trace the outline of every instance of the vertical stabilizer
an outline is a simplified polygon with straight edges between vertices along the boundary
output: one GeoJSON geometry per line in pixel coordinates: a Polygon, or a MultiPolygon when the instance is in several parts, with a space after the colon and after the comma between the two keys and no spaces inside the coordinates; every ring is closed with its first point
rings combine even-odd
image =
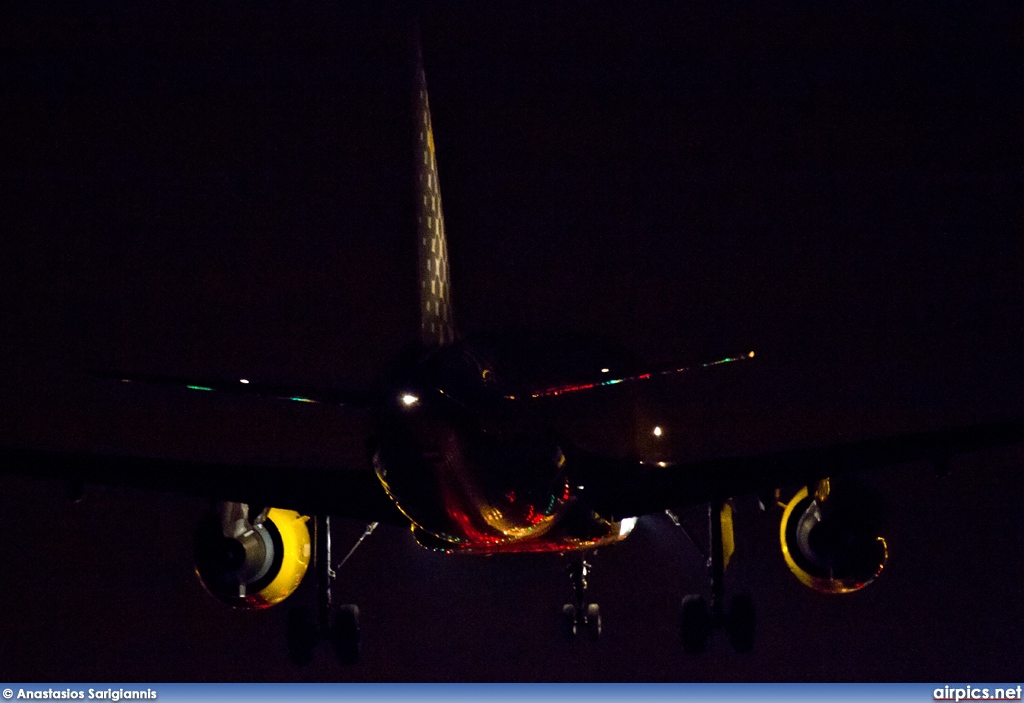
{"type": "Polygon", "coordinates": [[[418,30],[414,31],[416,71],[414,89],[414,111],[417,134],[416,176],[417,180],[417,236],[420,300],[421,340],[428,347],[442,346],[455,341],[456,336],[454,327],[450,294],[450,280],[447,247],[428,97],[418,30]]]}

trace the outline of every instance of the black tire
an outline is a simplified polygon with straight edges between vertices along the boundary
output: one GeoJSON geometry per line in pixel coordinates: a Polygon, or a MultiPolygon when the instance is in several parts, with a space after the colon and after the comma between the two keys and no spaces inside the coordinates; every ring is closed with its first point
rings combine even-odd
{"type": "Polygon", "coordinates": [[[359,662],[360,650],[359,610],[356,605],[342,605],[335,614],[330,633],[330,639],[333,651],[338,661],[344,665],[353,665],[359,662]]]}
{"type": "Polygon", "coordinates": [[[711,630],[711,617],[707,601],[700,595],[688,595],[682,599],[680,615],[680,629],[683,648],[686,653],[693,655],[703,653],[706,649],[707,643],[711,630]]]}
{"type": "Polygon", "coordinates": [[[576,609],[574,605],[570,604],[564,604],[562,610],[562,625],[563,633],[568,640],[574,640],[577,634],[576,609]]]}
{"type": "Polygon", "coordinates": [[[602,631],[602,623],[600,611],[598,604],[589,604],[586,608],[586,622],[588,631],[592,639],[596,641],[600,638],[602,631]]]}
{"type": "Polygon", "coordinates": [[[305,666],[312,662],[314,649],[316,642],[316,631],[310,613],[307,608],[293,608],[288,614],[286,640],[289,659],[294,665],[305,666]]]}
{"type": "Polygon", "coordinates": [[[734,650],[739,653],[747,653],[753,650],[755,641],[756,623],[756,612],[754,603],[750,595],[744,594],[737,594],[731,599],[729,612],[726,621],[726,629],[731,644],[734,650]]]}

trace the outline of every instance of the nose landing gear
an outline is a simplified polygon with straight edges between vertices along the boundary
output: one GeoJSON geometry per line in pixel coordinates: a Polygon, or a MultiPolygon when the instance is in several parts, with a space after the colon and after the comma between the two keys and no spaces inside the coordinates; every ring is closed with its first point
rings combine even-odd
{"type": "Polygon", "coordinates": [[[572,582],[574,594],[573,603],[563,605],[563,622],[568,639],[574,639],[581,632],[588,632],[592,640],[596,640],[601,636],[602,625],[599,605],[595,603],[586,603],[586,597],[587,579],[591,566],[583,556],[575,557],[568,567],[568,573],[572,582]]]}

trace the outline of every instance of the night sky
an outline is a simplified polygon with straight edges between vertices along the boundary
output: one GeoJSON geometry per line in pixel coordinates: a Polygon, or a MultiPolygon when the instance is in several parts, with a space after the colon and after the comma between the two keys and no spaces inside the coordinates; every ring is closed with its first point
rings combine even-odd
{"type": "MultiPolygon", "coordinates": [[[[757,350],[756,359],[659,387],[650,404],[675,455],[691,457],[794,448],[1020,416],[1024,411],[1024,248],[1020,159],[1021,71],[1011,3],[806,3],[424,3],[419,12],[449,244],[456,320],[463,330],[521,329],[603,335],[655,363],[757,350]]],[[[364,459],[365,419],[341,409],[98,382],[87,369],[248,378],[310,386],[367,385],[416,333],[411,75],[406,5],[384,2],[371,9],[236,3],[198,9],[157,1],[130,8],[93,2],[4,8],[0,17],[0,440],[3,444],[302,467],[358,467],[364,459]]],[[[737,501],[737,552],[727,575],[730,591],[752,593],[760,616],[756,652],[736,656],[720,634],[701,658],[683,655],[675,619],[681,596],[707,588],[701,557],[662,517],[643,518],[630,540],[596,555],[590,594],[602,607],[606,633],[600,642],[563,642],[556,626],[571,591],[561,556],[447,557],[423,551],[405,531],[381,527],[343,569],[337,600],[360,604],[365,656],[356,669],[335,666],[325,646],[310,669],[292,669],[284,654],[285,605],[263,613],[230,612],[204,593],[192,572],[191,538],[206,501],[109,487],[89,487],[84,503],[69,505],[59,484],[12,476],[0,479],[0,680],[288,681],[897,680],[1019,682],[1024,666],[1024,448],[959,458],[941,480],[925,465],[900,466],[866,477],[889,498],[890,565],[875,585],[845,598],[811,593],[787,572],[778,547],[779,510],[762,516],[749,497],[737,501]]],[[[341,521],[334,542],[343,554],[363,525],[341,521]]],[[[292,601],[313,600],[309,580],[292,601]]]]}

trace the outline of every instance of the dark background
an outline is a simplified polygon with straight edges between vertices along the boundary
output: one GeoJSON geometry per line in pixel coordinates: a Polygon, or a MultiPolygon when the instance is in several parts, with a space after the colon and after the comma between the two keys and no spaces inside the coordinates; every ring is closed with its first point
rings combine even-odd
{"type": "MultiPolygon", "coordinates": [[[[651,410],[679,456],[780,449],[1009,417],[1021,413],[1024,279],[1019,136],[1021,71],[1011,4],[783,3],[716,6],[699,3],[428,3],[419,8],[448,234],[457,322],[465,330],[514,327],[604,334],[654,362],[757,350],[757,359],[660,388],[651,410]]],[[[342,410],[96,382],[82,372],[92,368],[263,379],[313,385],[368,384],[416,331],[408,6],[386,2],[371,9],[236,3],[198,9],[154,1],[137,7],[98,3],[6,7],[0,20],[0,261],[0,439],[20,445],[295,466],[354,466],[362,460],[363,422],[342,410]]],[[[1020,447],[959,459],[944,480],[923,465],[897,467],[870,477],[890,498],[890,565],[877,584],[849,597],[828,598],[806,590],[786,571],[778,547],[778,512],[761,516],[748,498],[738,501],[738,551],[729,572],[730,589],[752,593],[759,608],[760,645],[751,656],[734,655],[720,636],[699,659],[682,654],[675,621],[679,598],[706,587],[702,560],[681,534],[660,518],[646,518],[623,545],[597,554],[591,592],[605,615],[602,642],[562,642],[555,625],[570,589],[561,557],[455,558],[424,552],[403,531],[381,528],[343,569],[339,600],[362,607],[365,655],[356,669],[337,668],[325,649],[311,669],[292,669],[283,655],[286,605],[261,614],[228,611],[203,593],[192,573],[190,540],[205,501],[92,486],[83,504],[69,505],[57,484],[22,478],[0,479],[0,678],[42,680],[627,680],[988,680],[1017,684],[1024,660],[1024,518],[1020,447]]],[[[350,544],[363,526],[342,522],[335,543],[350,544]]]]}

